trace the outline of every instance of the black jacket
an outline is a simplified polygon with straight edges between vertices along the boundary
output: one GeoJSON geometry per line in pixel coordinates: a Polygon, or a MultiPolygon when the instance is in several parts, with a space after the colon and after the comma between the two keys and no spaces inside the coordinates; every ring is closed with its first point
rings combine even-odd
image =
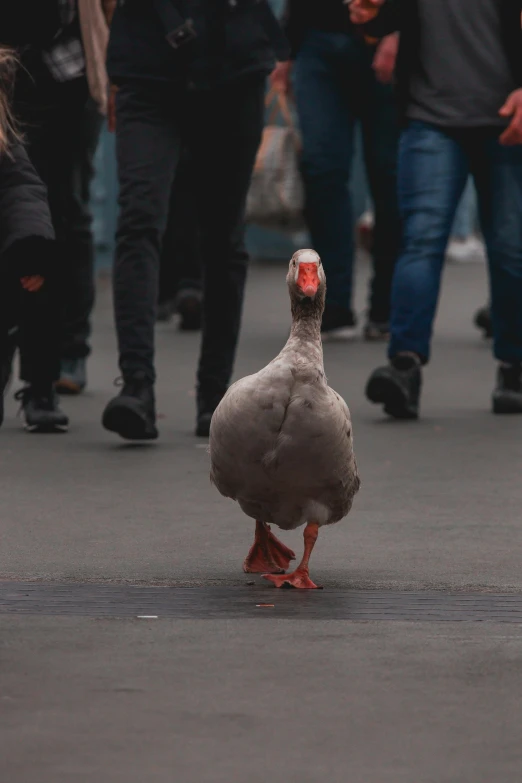
{"type": "Polygon", "coordinates": [[[173,2],[185,18],[193,18],[197,37],[175,51],[166,40],[166,30],[156,9],[155,0],[123,0],[119,5],[112,21],[107,63],[110,80],[116,84],[135,79],[169,81],[186,87],[198,89],[210,88],[253,73],[269,73],[274,66],[276,59],[287,59],[288,53],[283,34],[266,0],[161,0],[165,3],[173,2]]]}
{"type": "Polygon", "coordinates": [[[47,190],[32,165],[22,144],[14,143],[8,153],[0,155],[0,263],[3,269],[7,265],[18,275],[47,274],[54,259],[55,248],[53,227],[47,200],[47,190]]]}
{"type": "MultiPolygon", "coordinates": [[[[364,33],[370,36],[381,38],[395,31],[400,31],[400,45],[397,60],[396,72],[397,92],[399,107],[404,117],[409,101],[409,89],[410,75],[420,69],[420,21],[417,0],[387,0],[375,20],[364,26],[364,33]]],[[[500,0],[502,23],[502,34],[507,58],[515,83],[522,88],[522,35],[521,24],[522,0],[500,0]]],[[[470,14],[473,14],[473,5],[470,1],[470,14]]]]}

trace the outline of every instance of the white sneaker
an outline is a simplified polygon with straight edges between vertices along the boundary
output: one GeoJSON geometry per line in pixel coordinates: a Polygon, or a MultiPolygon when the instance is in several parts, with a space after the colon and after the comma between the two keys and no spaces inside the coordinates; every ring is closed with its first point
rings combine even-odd
{"type": "Polygon", "coordinates": [[[458,263],[483,262],[486,257],[485,245],[482,239],[476,236],[471,236],[463,240],[454,238],[449,242],[446,253],[447,260],[454,263],[458,263]]]}

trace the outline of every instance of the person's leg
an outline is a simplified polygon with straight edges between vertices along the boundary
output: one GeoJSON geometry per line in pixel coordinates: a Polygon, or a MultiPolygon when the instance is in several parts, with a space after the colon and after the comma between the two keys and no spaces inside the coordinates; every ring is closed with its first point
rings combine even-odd
{"type": "Polygon", "coordinates": [[[20,101],[20,110],[30,158],[47,186],[50,208],[57,239],[64,296],[62,305],[63,319],[60,337],[62,358],[74,363],[81,360],[82,368],[70,368],[71,384],[66,384],[66,391],[79,392],[85,384],[83,361],[89,352],[88,338],[90,330],[89,321],[94,299],[93,244],[89,206],[89,188],[93,173],[92,162],[101,125],[101,117],[90,100],[86,79],[81,78],[67,83],[50,83],[40,89],[32,91],[20,101]]]}
{"type": "Polygon", "coordinates": [[[198,434],[207,435],[211,415],[227,388],[232,372],[239,332],[248,259],[243,243],[245,202],[263,126],[265,81],[257,76],[239,85],[215,91],[211,95],[194,97],[194,112],[191,118],[189,143],[199,195],[199,224],[201,228],[204,288],[203,303],[203,333],[197,379],[198,389],[198,434]],[[213,119],[219,115],[221,120],[217,125],[213,119]]]}
{"type": "Polygon", "coordinates": [[[493,396],[493,410],[498,413],[522,412],[522,147],[506,147],[497,142],[496,133],[474,147],[472,161],[473,172],[478,193],[481,225],[485,240],[488,254],[491,294],[491,308],[494,356],[501,363],[498,387],[493,396]]]}
{"type": "Polygon", "coordinates": [[[152,439],[157,437],[153,391],[155,379],[154,354],[154,328],[156,317],[161,246],[167,222],[170,195],[180,151],[180,137],[174,112],[181,116],[185,113],[180,97],[168,89],[147,83],[139,87],[127,85],[121,87],[116,96],[116,147],[120,188],[119,199],[120,210],[114,268],[114,301],[119,353],[119,363],[124,382],[122,393],[108,404],[102,421],[106,428],[130,439],[152,439]]]}
{"type": "Polygon", "coordinates": [[[169,208],[169,218],[163,242],[161,258],[158,320],[168,320],[177,309],[181,317],[180,328],[184,330],[196,330],[201,327],[202,279],[201,250],[201,239],[197,216],[197,196],[193,169],[188,152],[185,150],[181,157],[173,186],[169,208]]]}
{"type": "Polygon", "coordinates": [[[371,377],[367,387],[367,395],[372,402],[384,404],[386,412],[398,418],[417,418],[420,389],[420,363],[428,362],[432,329],[439,293],[445,250],[457,206],[465,185],[469,170],[467,157],[461,144],[453,137],[434,126],[412,121],[402,134],[399,145],[398,174],[399,205],[403,231],[401,250],[394,274],[391,303],[391,337],[388,354],[392,362],[391,366],[377,370],[371,377]]]}
{"type": "Polygon", "coordinates": [[[388,336],[389,328],[391,289],[394,269],[400,246],[401,229],[397,195],[397,162],[399,130],[395,96],[391,86],[378,83],[368,62],[364,92],[361,96],[361,107],[365,165],[374,208],[375,220],[373,236],[373,275],[370,287],[369,309],[366,335],[369,340],[388,336]]]}
{"type": "Polygon", "coordinates": [[[339,311],[351,319],[353,263],[354,250],[353,221],[349,184],[353,147],[355,117],[349,94],[350,73],[354,70],[355,52],[351,61],[346,50],[350,43],[348,36],[311,31],[304,43],[295,62],[295,93],[302,143],[302,171],[306,192],[306,219],[313,245],[321,257],[328,283],[326,306],[323,328],[329,325],[330,314],[339,311]]]}
{"type": "Polygon", "coordinates": [[[93,163],[103,120],[90,96],[86,98],[76,111],[71,111],[63,128],[72,135],[72,165],[64,177],[62,198],[65,215],[63,252],[65,257],[64,278],[66,294],[64,305],[64,322],[62,327],[61,346],[62,370],[60,380],[61,392],[79,393],[86,385],[85,359],[90,352],[89,339],[91,328],[90,319],[95,297],[94,246],[90,205],[90,187],[94,174],[93,163]]]}

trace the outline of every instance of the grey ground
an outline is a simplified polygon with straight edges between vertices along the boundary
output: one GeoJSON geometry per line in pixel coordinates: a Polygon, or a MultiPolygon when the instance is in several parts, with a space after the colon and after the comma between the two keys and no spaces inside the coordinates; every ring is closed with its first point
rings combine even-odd
{"type": "MultiPolygon", "coordinates": [[[[319,619],[247,619],[224,618],[215,620],[131,619],[0,614],[0,781],[7,783],[222,783],[275,781],[374,783],[518,783],[522,777],[522,626],[502,623],[352,622],[329,619],[325,592],[312,594],[319,607],[319,619]]],[[[325,365],[331,385],[345,397],[352,411],[362,488],[349,519],[322,534],[312,560],[312,576],[327,589],[423,590],[522,593],[521,548],[521,489],[522,419],[492,417],[488,407],[495,373],[488,348],[471,324],[473,312],[487,297],[485,274],[480,264],[447,268],[432,362],[427,372],[422,422],[391,423],[363,400],[364,381],[383,354],[383,347],[357,343],[325,345],[325,365]]],[[[18,581],[125,583],[185,587],[247,587],[240,565],[252,538],[252,524],[209,485],[207,449],[191,435],[194,415],[193,378],[199,337],[178,333],[174,324],[158,328],[160,442],[152,447],[125,446],[100,429],[99,418],[117,372],[108,283],[101,282],[88,395],[63,403],[73,421],[69,436],[29,436],[23,433],[12,402],[0,438],[0,579],[18,581]]],[[[286,338],[289,321],[284,266],[252,268],[237,375],[257,370],[273,357],[286,338]]],[[[300,553],[300,533],[281,536],[300,553]]],[[[364,310],[364,269],[360,269],[359,310],[364,310]]],[[[277,604],[277,592],[267,583],[263,599],[277,604]]]]}

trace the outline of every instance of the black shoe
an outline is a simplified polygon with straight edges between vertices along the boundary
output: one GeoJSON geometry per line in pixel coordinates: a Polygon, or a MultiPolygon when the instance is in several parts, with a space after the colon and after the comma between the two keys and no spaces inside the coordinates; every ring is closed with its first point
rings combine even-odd
{"type": "Polygon", "coordinates": [[[493,336],[493,332],[491,315],[490,306],[484,306],[477,311],[474,318],[474,323],[478,329],[482,330],[484,334],[484,338],[487,339],[491,338],[493,336]]]}
{"type": "Polygon", "coordinates": [[[17,338],[18,330],[14,329],[8,334],[7,338],[5,354],[0,357],[0,427],[4,419],[4,395],[11,378],[12,372],[12,366],[17,346],[17,338]]]}
{"type": "Polygon", "coordinates": [[[388,342],[390,335],[390,327],[389,322],[368,321],[365,326],[364,331],[364,339],[369,342],[388,342]]]}
{"type": "Polygon", "coordinates": [[[354,336],[357,323],[355,316],[352,310],[335,304],[327,303],[322,318],[321,331],[323,339],[348,339],[354,336]]]}
{"type": "Polygon", "coordinates": [[[204,395],[206,394],[199,393],[197,399],[196,436],[208,438],[210,433],[210,427],[213,414],[220,402],[224,394],[204,395]]]}
{"type": "Polygon", "coordinates": [[[145,375],[140,372],[124,379],[123,387],[119,395],[111,400],[107,405],[103,414],[102,423],[104,428],[119,435],[123,438],[130,440],[153,440],[158,438],[158,431],[156,427],[156,419],[154,389],[153,385],[145,375]]]}
{"type": "Polygon", "coordinates": [[[21,400],[21,410],[25,423],[25,429],[32,433],[62,433],[68,431],[69,419],[59,407],[59,398],[52,384],[41,387],[34,385],[27,385],[15,394],[15,399],[21,400]]]}
{"type": "Polygon", "coordinates": [[[498,370],[497,381],[497,386],[493,393],[492,399],[493,405],[493,412],[497,414],[507,414],[522,413],[522,364],[516,364],[514,365],[501,365],[498,370]]]}
{"type": "Polygon", "coordinates": [[[170,321],[176,311],[176,303],[175,299],[170,299],[158,303],[156,317],[156,321],[166,323],[170,321]]]}
{"type": "Polygon", "coordinates": [[[183,331],[197,331],[201,329],[202,325],[202,293],[196,289],[186,289],[179,292],[176,303],[176,309],[180,316],[180,321],[179,328],[183,331]]]}
{"type": "Polygon", "coordinates": [[[419,403],[422,380],[420,360],[412,355],[407,354],[394,357],[389,365],[375,370],[369,379],[366,389],[366,396],[371,402],[384,405],[384,411],[389,415],[398,419],[417,419],[419,412],[419,403]]]}

